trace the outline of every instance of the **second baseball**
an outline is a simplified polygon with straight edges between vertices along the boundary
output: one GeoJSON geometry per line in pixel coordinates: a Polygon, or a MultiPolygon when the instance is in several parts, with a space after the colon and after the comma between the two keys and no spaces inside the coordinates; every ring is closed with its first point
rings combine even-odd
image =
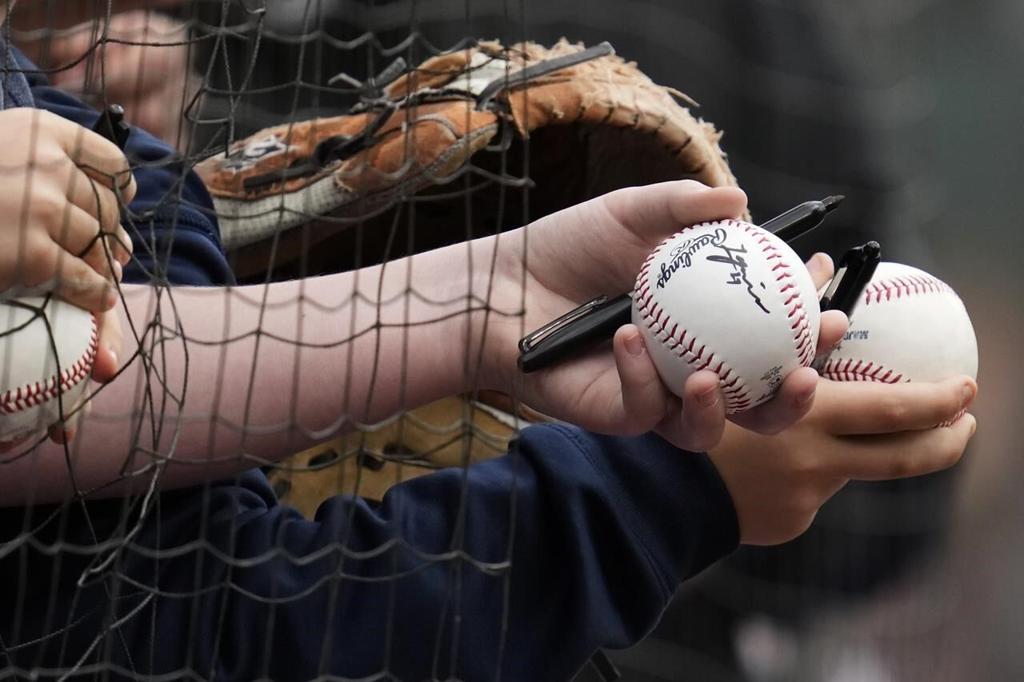
{"type": "Polygon", "coordinates": [[[728,413],[748,410],[770,399],[790,372],[812,363],[817,342],[820,316],[816,289],[809,272],[795,252],[774,235],[754,225],[735,219],[698,224],[683,230],[663,242],[649,256],[637,277],[633,298],[633,322],[639,327],[655,366],[669,390],[681,396],[686,379],[697,370],[710,369],[718,374],[728,413]]]}
{"type": "Polygon", "coordinates": [[[836,381],[866,381],[892,383],[915,381],[938,381],[957,375],[977,376],[978,353],[976,336],[965,306],[954,290],[943,281],[922,270],[902,264],[883,262],[878,267],[852,314],[851,326],[822,369],[822,376],[836,381]]]}

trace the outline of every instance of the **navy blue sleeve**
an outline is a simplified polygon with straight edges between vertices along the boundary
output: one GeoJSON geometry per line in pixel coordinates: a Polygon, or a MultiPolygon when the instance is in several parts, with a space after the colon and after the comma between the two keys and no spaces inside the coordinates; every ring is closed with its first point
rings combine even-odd
{"type": "Polygon", "coordinates": [[[360,679],[386,669],[399,679],[498,679],[509,680],[568,679],[598,647],[625,647],[652,630],[679,583],[733,550],[738,542],[737,522],[728,493],[706,455],[681,452],[654,436],[626,439],[592,435],[571,427],[546,425],[525,429],[510,455],[467,468],[442,471],[392,488],[379,506],[341,495],[326,501],[311,522],[279,504],[259,472],[206,490],[204,523],[198,523],[195,508],[173,503],[195,493],[164,494],[160,534],[151,531],[123,556],[131,576],[159,594],[154,674],[179,670],[190,648],[192,666],[231,679],[307,679],[323,673],[360,679]],[[146,558],[173,548],[174,556],[158,562],[146,558]]]}
{"type": "MultiPolygon", "coordinates": [[[[204,286],[230,284],[234,281],[220,242],[219,232],[210,197],[203,183],[170,146],[142,130],[133,126],[125,151],[133,169],[139,191],[130,206],[125,226],[132,238],[135,257],[123,276],[127,282],[204,286]]],[[[94,126],[98,118],[96,111],[68,93],[49,85],[45,78],[22,56],[14,54],[25,68],[36,107],[56,114],[89,128],[94,126]]]]}

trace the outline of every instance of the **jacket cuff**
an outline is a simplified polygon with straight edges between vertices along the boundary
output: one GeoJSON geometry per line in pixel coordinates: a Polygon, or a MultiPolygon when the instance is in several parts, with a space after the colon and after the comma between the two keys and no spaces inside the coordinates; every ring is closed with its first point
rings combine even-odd
{"type": "Polygon", "coordinates": [[[651,567],[660,578],[667,597],[671,596],[681,582],[695,575],[735,550],[739,543],[739,527],[734,505],[726,486],[707,454],[682,451],[655,435],[627,439],[596,435],[562,426],[569,437],[577,441],[603,479],[639,546],[643,548],[651,567]]]}

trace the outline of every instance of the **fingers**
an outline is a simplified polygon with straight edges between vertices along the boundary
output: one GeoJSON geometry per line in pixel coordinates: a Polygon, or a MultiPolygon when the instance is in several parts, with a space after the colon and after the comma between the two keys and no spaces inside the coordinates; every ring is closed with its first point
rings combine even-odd
{"type": "Polygon", "coordinates": [[[951,420],[970,405],[977,393],[977,385],[970,377],[962,376],[951,378],[941,382],[914,382],[895,384],[868,382],[838,382],[822,380],[819,385],[814,418],[825,431],[835,435],[883,434],[931,429],[937,425],[951,420]]]}
{"type": "Polygon", "coordinates": [[[123,267],[130,261],[130,241],[126,242],[127,234],[119,224],[114,233],[101,238],[98,224],[95,219],[77,206],[66,204],[64,219],[58,223],[49,223],[49,229],[54,242],[73,257],[81,258],[99,274],[110,280],[120,281],[123,267]]]}
{"type": "Polygon", "coordinates": [[[84,260],[70,255],[45,235],[33,238],[25,243],[23,268],[19,279],[27,289],[52,290],[63,299],[86,310],[100,312],[110,309],[116,302],[112,283],[84,260]]]}
{"type": "Polygon", "coordinates": [[[684,388],[682,408],[675,417],[666,422],[666,428],[671,424],[672,440],[678,447],[695,452],[705,452],[716,446],[722,438],[726,422],[724,401],[719,385],[719,377],[714,372],[704,370],[695,373],[688,378],[684,388]]]}
{"type": "Polygon", "coordinates": [[[806,266],[814,282],[815,288],[817,291],[827,284],[834,274],[834,265],[831,257],[824,253],[815,253],[807,262],[806,266]]]}
{"type": "Polygon", "coordinates": [[[632,232],[655,244],[683,227],[703,222],[741,216],[746,209],[747,199],[742,190],[734,187],[710,188],[693,180],[681,180],[619,190],[604,196],[606,206],[615,219],[632,232]]]}
{"type": "Polygon", "coordinates": [[[83,309],[97,313],[111,309],[116,303],[116,291],[110,281],[97,273],[95,269],[83,260],[59,255],[53,266],[57,276],[53,287],[54,292],[61,298],[83,309]]]}
{"type": "Polygon", "coordinates": [[[622,421],[630,433],[635,435],[652,430],[663,418],[671,398],[646,350],[643,338],[635,325],[629,324],[619,328],[613,338],[613,351],[621,384],[620,404],[615,411],[620,411],[624,415],[622,421]]]}
{"type": "Polygon", "coordinates": [[[819,380],[816,372],[812,369],[804,367],[791,372],[784,381],[778,392],[771,400],[748,411],[730,416],[731,421],[749,430],[765,435],[774,435],[793,425],[807,414],[813,405],[819,380]]]}
{"type": "MultiPolygon", "coordinates": [[[[55,115],[44,112],[37,113],[45,118],[45,123],[54,134],[55,138],[69,158],[87,175],[109,189],[117,189],[120,193],[123,201],[126,205],[134,199],[137,188],[126,157],[116,144],[93,132],[79,125],[55,115]]],[[[89,210],[84,204],[82,208],[89,210]]]]}
{"type": "Polygon", "coordinates": [[[839,344],[849,327],[849,320],[846,314],[837,310],[823,312],[820,317],[818,341],[816,347],[816,356],[830,352],[839,344]]]}
{"type": "Polygon", "coordinates": [[[84,211],[109,230],[120,224],[120,212],[121,204],[115,191],[83,170],[75,167],[68,182],[67,197],[70,202],[84,211]]]}
{"type": "Polygon", "coordinates": [[[836,474],[848,478],[862,480],[883,480],[905,478],[923,475],[949,468],[958,462],[976,429],[976,421],[973,415],[966,413],[951,426],[920,431],[868,436],[847,439],[847,447],[837,449],[836,456],[831,462],[836,474]]]}
{"type": "Polygon", "coordinates": [[[695,373],[688,378],[683,390],[683,398],[681,402],[668,391],[646,351],[643,339],[636,326],[630,324],[619,328],[613,340],[613,349],[621,383],[621,409],[625,430],[619,429],[624,435],[645,433],[654,429],[675,446],[688,451],[705,451],[717,445],[723,433],[725,422],[725,411],[717,374],[707,370],[695,373]]]}

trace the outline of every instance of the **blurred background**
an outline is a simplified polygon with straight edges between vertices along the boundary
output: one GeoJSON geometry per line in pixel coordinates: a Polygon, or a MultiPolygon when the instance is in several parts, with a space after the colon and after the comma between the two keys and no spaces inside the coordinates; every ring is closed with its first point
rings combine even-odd
{"type": "MultiPolygon", "coordinates": [[[[630,650],[609,653],[626,680],[894,682],[928,680],[1024,680],[1024,531],[1024,497],[1017,492],[1024,470],[1018,434],[1024,403],[1024,367],[1015,356],[1024,324],[1020,190],[1024,153],[1024,4],[1017,0],[861,0],[849,2],[806,0],[457,0],[287,0],[235,2],[136,2],[157,12],[128,12],[113,20],[138,42],[163,42],[168,47],[132,54],[129,39],[107,57],[131,64],[135,79],[107,83],[142,123],[196,157],[223,149],[226,119],[233,140],[290,118],[341,114],[352,97],[319,85],[341,70],[362,80],[381,71],[399,53],[414,62],[473,37],[552,43],[562,36],[589,44],[606,40],[659,83],[676,87],[700,102],[699,114],[727,132],[723,144],[756,218],[766,219],[801,201],[841,192],[848,199],[829,226],[796,245],[804,255],[823,249],[835,257],[870,238],[882,242],[884,258],[926,269],[958,289],[974,320],[980,351],[979,431],[961,465],[952,471],[906,482],[850,486],[828,504],[805,537],[777,549],[743,549],[683,587],[655,633],[630,650]],[[172,49],[187,38],[202,37],[186,49],[172,49]]],[[[40,2],[46,9],[20,35],[37,60],[56,64],[75,49],[48,28],[65,21],[62,3],[40,2]]],[[[54,74],[55,81],[88,94],[96,79],[87,64],[54,74]]],[[[598,680],[596,670],[583,670],[579,681],[598,680]]]]}

